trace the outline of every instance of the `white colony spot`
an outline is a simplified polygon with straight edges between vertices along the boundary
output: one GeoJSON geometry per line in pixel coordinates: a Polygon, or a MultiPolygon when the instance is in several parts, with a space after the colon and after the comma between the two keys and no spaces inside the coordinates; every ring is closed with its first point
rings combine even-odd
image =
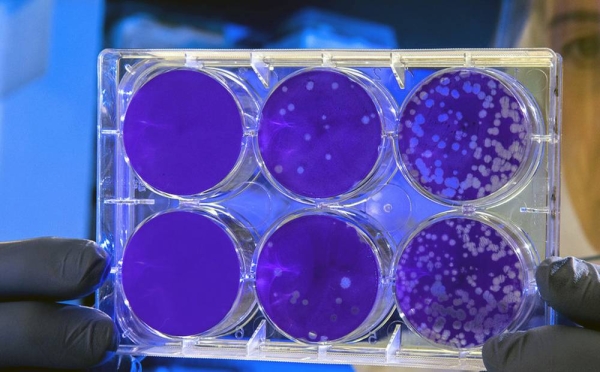
{"type": "Polygon", "coordinates": [[[287,86],[283,86],[282,89],[283,92],[287,92],[288,90],[287,86]]]}
{"type": "Polygon", "coordinates": [[[331,154],[327,153],[326,155],[325,153],[325,159],[327,160],[331,160],[332,157],[331,154]]]}
{"type": "Polygon", "coordinates": [[[443,96],[448,96],[450,91],[448,87],[444,86],[438,86],[440,85],[436,86],[435,91],[442,95],[443,96]]]}
{"type": "Polygon", "coordinates": [[[416,147],[418,145],[419,141],[416,137],[411,137],[409,141],[409,146],[412,148],[416,147]]]}
{"type": "Polygon", "coordinates": [[[273,243],[274,242],[270,241],[267,243],[267,247],[271,248],[272,246],[273,248],[273,243]]]}
{"type": "Polygon", "coordinates": [[[335,303],[339,305],[340,304],[342,304],[342,299],[339,297],[338,296],[335,300],[335,303]]]}
{"type": "Polygon", "coordinates": [[[289,111],[294,111],[295,107],[295,105],[291,103],[287,105],[287,107],[289,111]]]}
{"type": "Polygon", "coordinates": [[[314,82],[312,81],[308,81],[306,85],[306,89],[309,91],[313,90],[314,86],[314,82]]]}
{"type": "Polygon", "coordinates": [[[309,339],[313,340],[317,339],[317,335],[316,333],[311,331],[311,332],[308,333],[308,335],[309,339]]]}
{"type": "Polygon", "coordinates": [[[442,194],[444,197],[451,198],[455,196],[456,194],[456,189],[446,188],[442,190],[442,194]]]}
{"type": "Polygon", "coordinates": [[[511,133],[517,133],[521,132],[524,128],[523,126],[518,123],[513,123],[510,125],[510,129],[511,133]]]}
{"type": "Polygon", "coordinates": [[[412,126],[412,132],[418,136],[418,137],[422,137],[424,134],[424,132],[419,123],[415,122],[412,126]]]}
{"type": "Polygon", "coordinates": [[[453,189],[457,189],[459,186],[459,182],[458,178],[454,177],[450,177],[446,179],[444,183],[447,187],[449,187],[453,189]]]}
{"type": "Polygon", "coordinates": [[[298,299],[300,295],[299,290],[298,292],[297,290],[292,293],[292,297],[290,299],[290,303],[295,304],[296,304],[297,300],[298,299]]]}
{"type": "Polygon", "coordinates": [[[330,129],[330,125],[329,124],[325,124],[327,125],[324,125],[324,129],[329,130],[330,129]]]}
{"type": "Polygon", "coordinates": [[[449,339],[450,335],[451,334],[449,330],[444,330],[442,334],[442,337],[441,337],[443,341],[447,341],[449,339]]]}
{"type": "Polygon", "coordinates": [[[499,128],[495,127],[491,128],[490,128],[487,130],[488,134],[493,135],[498,135],[499,133],[499,128]]]}
{"type": "Polygon", "coordinates": [[[309,302],[307,301],[309,300],[305,299],[303,300],[302,301],[302,305],[307,306],[309,302]]]}
{"type": "Polygon", "coordinates": [[[410,115],[414,115],[416,111],[413,109],[412,108],[409,112],[410,115]]]}
{"type": "Polygon", "coordinates": [[[456,142],[452,144],[452,149],[455,151],[457,151],[461,148],[460,147],[459,143],[456,142]]]}
{"type": "Polygon", "coordinates": [[[342,277],[342,279],[340,281],[340,286],[344,289],[346,289],[350,287],[351,285],[351,279],[347,277],[342,277]]]}
{"type": "Polygon", "coordinates": [[[327,118],[327,117],[324,113],[321,118],[322,120],[326,120],[327,118]]]}
{"type": "Polygon", "coordinates": [[[299,174],[303,174],[304,172],[304,168],[301,166],[300,165],[297,169],[297,173],[299,174]]]}
{"type": "Polygon", "coordinates": [[[338,89],[339,85],[337,82],[333,82],[331,85],[331,88],[334,90],[338,89]]]}
{"type": "Polygon", "coordinates": [[[436,102],[432,99],[427,99],[425,103],[425,104],[427,108],[431,108],[434,104],[436,102]]]}
{"type": "Polygon", "coordinates": [[[482,109],[479,113],[479,118],[485,118],[487,115],[487,111],[482,109]]]}
{"type": "Polygon", "coordinates": [[[282,173],[283,169],[282,165],[276,165],[274,168],[275,173],[279,173],[278,174],[282,173]]]}
{"type": "Polygon", "coordinates": [[[419,98],[422,100],[424,100],[428,98],[428,93],[424,91],[421,91],[419,94],[419,98]]]}
{"type": "Polygon", "coordinates": [[[371,118],[375,118],[377,116],[373,113],[371,113],[370,116],[371,118]]]}
{"type": "Polygon", "coordinates": [[[366,115],[362,117],[361,122],[366,125],[367,124],[370,122],[370,118],[366,115]]]}
{"type": "Polygon", "coordinates": [[[450,83],[450,79],[447,77],[445,76],[440,79],[441,86],[442,85],[448,85],[450,83]]]}
{"type": "Polygon", "coordinates": [[[279,110],[279,114],[282,116],[284,116],[286,114],[286,110],[282,108],[282,109],[279,110]]]}
{"type": "Polygon", "coordinates": [[[417,167],[422,176],[428,177],[430,173],[429,169],[423,160],[424,159],[418,158],[419,159],[415,160],[415,164],[417,167]]]}
{"type": "Polygon", "coordinates": [[[311,139],[311,135],[308,133],[307,132],[304,136],[305,141],[310,141],[311,139]]]}
{"type": "Polygon", "coordinates": [[[435,322],[432,328],[434,332],[439,333],[441,332],[444,326],[446,321],[445,318],[441,317],[437,317],[439,318],[436,318],[435,322]]]}
{"type": "Polygon", "coordinates": [[[465,93],[471,93],[472,91],[472,86],[470,81],[465,81],[463,84],[462,88],[465,93]]]}

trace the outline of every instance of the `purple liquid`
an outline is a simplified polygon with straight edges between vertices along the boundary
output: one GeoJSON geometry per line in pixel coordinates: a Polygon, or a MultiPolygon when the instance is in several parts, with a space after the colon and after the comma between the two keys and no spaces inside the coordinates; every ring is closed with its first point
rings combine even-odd
{"type": "Polygon", "coordinates": [[[259,256],[256,269],[256,286],[258,299],[270,320],[280,329],[292,337],[307,342],[335,341],[348,335],[357,329],[365,320],[375,305],[380,277],[377,260],[371,246],[361,236],[356,228],[340,218],[327,215],[306,215],[290,221],[275,231],[267,241],[259,256]]]}
{"type": "Polygon", "coordinates": [[[240,110],[232,94],[219,82],[207,74],[190,70],[174,70],[160,74],[148,81],[136,92],[128,106],[123,126],[123,137],[125,149],[131,165],[140,177],[151,186],[160,191],[176,195],[195,195],[213,188],[229,174],[236,163],[240,153],[243,133],[243,123],[240,110]]]}
{"type": "Polygon", "coordinates": [[[463,218],[451,218],[434,223],[421,231],[409,242],[402,254],[397,269],[396,295],[399,307],[406,319],[420,335],[438,344],[455,348],[469,348],[482,345],[487,339],[504,331],[514,321],[523,299],[523,272],[519,259],[507,240],[495,229],[479,221],[463,218]]]}
{"type": "Polygon", "coordinates": [[[525,110],[515,95],[498,79],[486,73],[472,69],[461,69],[438,74],[416,90],[401,113],[398,140],[401,158],[413,179],[434,195],[446,199],[458,201],[482,198],[495,192],[509,182],[526,159],[527,146],[532,125],[525,114],[525,110]]]}
{"type": "Polygon", "coordinates": [[[142,321],[155,330],[170,336],[188,336],[204,333],[219,324],[232,308],[237,297],[241,276],[240,263],[232,240],[224,230],[213,221],[197,213],[189,212],[170,212],[153,218],[140,227],[129,240],[123,258],[122,275],[123,289],[131,310],[142,321]]]}
{"type": "Polygon", "coordinates": [[[270,174],[285,188],[299,195],[314,198],[327,198],[341,195],[350,191],[370,174],[378,159],[378,148],[382,141],[382,124],[375,104],[367,92],[358,82],[339,72],[324,70],[311,70],[296,75],[284,81],[274,90],[265,103],[261,114],[258,138],[261,156],[270,174]]]}

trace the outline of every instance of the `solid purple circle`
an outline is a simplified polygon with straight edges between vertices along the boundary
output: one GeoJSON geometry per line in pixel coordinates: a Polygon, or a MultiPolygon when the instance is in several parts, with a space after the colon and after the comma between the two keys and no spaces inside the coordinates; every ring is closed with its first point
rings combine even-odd
{"type": "Polygon", "coordinates": [[[283,81],[271,94],[266,101],[261,113],[258,139],[261,156],[268,171],[275,180],[288,190],[301,196],[313,198],[327,198],[342,195],[352,190],[370,175],[376,164],[382,139],[382,125],[377,106],[367,91],[356,79],[338,71],[314,69],[299,73],[283,81]]]}
{"type": "Polygon", "coordinates": [[[463,201],[479,199],[494,193],[512,180],[523,164],[527,161],[528,143],[533,124],[529,120],[525,106],[520,98],[499,78],[500,72],[493,73],[471,68],[442,70],[426,81],[413,92],[401,112],[398,141],[400,157],[414,181],[436,197],[454,201],[463,201]]]}
{"type": "Polygon", "coordinates": [[[155,330],[170,336],[190,336],[204,333],[221,323],[234,305],[239,290],[241,273],[240,263],[234,243],[226,231],[209,218],[196,212],[178,211],[162,214],[152,218],[139,227],[129,240],[125,249],[122,266],[122,281],[124,294],[133,313],[144,323],[155,330]]]}
{"type": "Polygon", "coordinates": [[[180,69],[162,73],[150,79],[133,96],[127,108],[123,126],[123,140],[127,156],[132,167],[145,182],[157,190],[170,194],[182,196],[200,194],[218,185],[233,169],[240,154],[243,134],[243,119],[235,98],[227,88],[213,77],[203,72],[180,69]]]}
{"type": "Polygon", "coordinates": [[[503,332],[515,321],[524,299],[524,288],[523,269],[519,258],[511,244],[496,228],[477,220],[465,218],[449,218],[431,224],[416,234],[405,247],[400,257],[396,273],[396,291],[397,303],[407,322],[422,336],[439,345],[461,349],[481,346],[487,339],[503,332]]]}
{"type": "Polygon", "coordinates": [[[256,287],[258,299],[267,317],[282,331],[293,338],[306,342],[322,342],[342,339],[358,329],[367,318],[375,305],[380,277],[377,259],[372,247],[354,225],[340,217],[329,215],[307,215],[293,219],[279,227],[266,241],[260,253],[256,267],[256,287]]]}

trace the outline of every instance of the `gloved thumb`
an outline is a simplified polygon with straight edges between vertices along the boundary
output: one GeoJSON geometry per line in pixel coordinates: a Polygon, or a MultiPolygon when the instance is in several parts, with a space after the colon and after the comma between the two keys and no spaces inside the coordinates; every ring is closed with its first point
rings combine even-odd
{"type": "Polygon", "coordinates": [[[118,338],[114,323],[107,315],[95,309],[61,304],[40,302],[0,302],[0,368],[27,366],[48,368],[69,369],[87,368],[102,362],[111,356],[118,346],[118,338]]]}

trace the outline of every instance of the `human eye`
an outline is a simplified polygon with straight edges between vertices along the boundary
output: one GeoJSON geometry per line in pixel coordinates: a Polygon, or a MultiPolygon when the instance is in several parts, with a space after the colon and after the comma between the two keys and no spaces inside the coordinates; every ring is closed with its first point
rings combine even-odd
{"type": "Polygon", "coordinates": [[[600,68],[600,33],[594,33],[596,34],[587,35],[576,38],[569,41],[564,44],[561,49],[561,53],[565,62],[568,63],[572,63],[579,67],[589,67],[600,68]]]}

